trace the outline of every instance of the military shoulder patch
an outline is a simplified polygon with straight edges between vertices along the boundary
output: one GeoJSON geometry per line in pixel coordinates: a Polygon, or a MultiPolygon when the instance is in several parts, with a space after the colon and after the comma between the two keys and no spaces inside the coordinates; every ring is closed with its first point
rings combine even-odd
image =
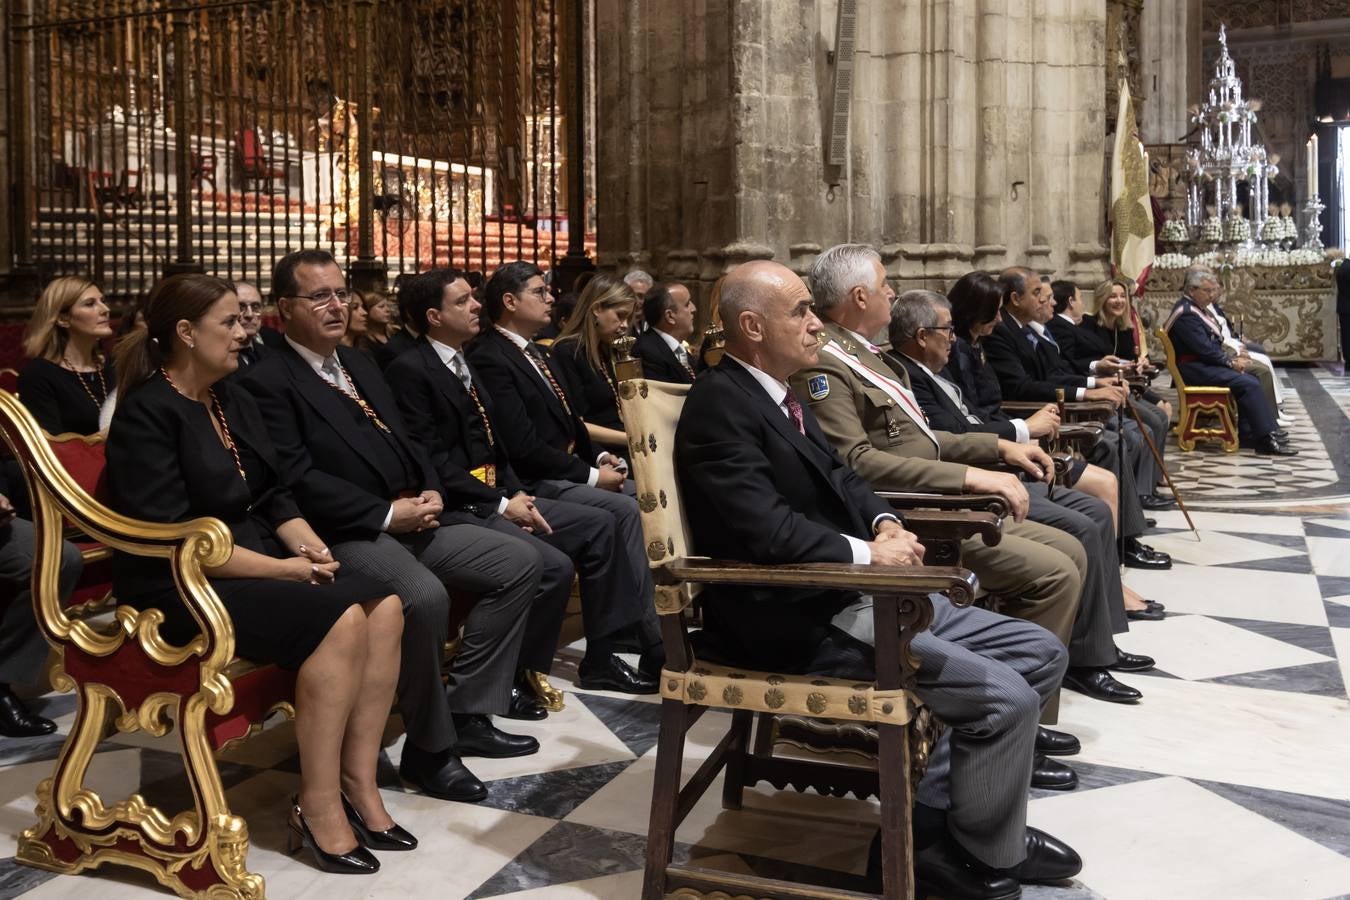
{"type": "Polygon", "coordinates": [[[808,392],[811,400],[820,400],[824,399],[828,396],[830,389],[827,375],[821,374],[819,375],[811,376],[808,381],[808,392]]]}

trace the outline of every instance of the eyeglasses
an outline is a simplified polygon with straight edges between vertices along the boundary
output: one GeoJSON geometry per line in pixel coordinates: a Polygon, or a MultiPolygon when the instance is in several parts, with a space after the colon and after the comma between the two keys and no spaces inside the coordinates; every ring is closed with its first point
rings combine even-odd
{"type": "Polygon", "coordinates": [[[525,290],[521,293],[532,294],[541,299],[549,295],[549,289],[546,285],[542,285],[535,288],[525,290]]]}
{"type": "Polygon", "coordinates": [[[323,289],[309,295],[289,295],[290,298],[305,300],[314,308],[324,307],[336,302],[346,305],[352,297],[352,292],[344,288],[339,290],[323,289]]]}
{"type": "Polygon", "coordinates": [[[246,303],[240,303],[241,314],[250,312],[255,313],[261,312],[262,308],[262,304],[260,302],[256,303],[246,303]]]}
{"type": "MultiPolygon", "coordinates": [[[[922,326],[918,329],[920,331],[926,330],[929,331],[941,331],[945,332],[949,338],[954,338],[955,334],[955,328],[953,324],[946,324],[948,325],[922,326]]],[[[917,337],[917,330],[914,336],[917,337]]]]}

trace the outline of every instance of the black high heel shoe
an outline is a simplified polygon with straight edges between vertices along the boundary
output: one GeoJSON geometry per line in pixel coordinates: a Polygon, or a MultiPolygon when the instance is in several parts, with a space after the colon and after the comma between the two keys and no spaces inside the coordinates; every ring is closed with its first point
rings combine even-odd
{"type": "Polygon", "coordinates": [[[373,874],[380,869],[379,861],[360,843],[352,850],[342,854],[329,853],[320,848],[305,820],[297,799],[293,799],[291,815],[288,819],[288,833],[287,852],[294,855],[302,845],[311,851],[316,865],[321,871],[337,874],[373,874]]]}
{"type": "Polygon", "coordinates": [[[376,831],[369,828],[359,813],[343,793],[341,797],[346,816],[358,839],[363,846],[374,850],[405,851],[416,849],[418,842],[417,838],[396,823],[386,830],[376,831]]]}

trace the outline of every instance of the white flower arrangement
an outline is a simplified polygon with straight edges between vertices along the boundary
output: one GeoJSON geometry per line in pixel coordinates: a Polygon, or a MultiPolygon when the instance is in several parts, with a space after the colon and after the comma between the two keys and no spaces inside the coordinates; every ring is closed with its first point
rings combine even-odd
{"type": "Polygon", "coordinates": [[[1185,268],[1191,264],[1191,258],[1185,254],[1181,253],[1166,253],[1155,257],[1153,265],[1155,269],[1181,269],[1185,268]]]}

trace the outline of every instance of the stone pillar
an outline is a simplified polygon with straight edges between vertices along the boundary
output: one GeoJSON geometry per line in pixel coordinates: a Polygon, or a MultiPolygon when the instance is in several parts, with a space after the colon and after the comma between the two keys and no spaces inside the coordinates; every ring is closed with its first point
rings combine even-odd
{"type": "Polygon", "coordinates": [[[1092,282],[1105,272],[1103,237],[1104,139],[1103,73],[1105,13],[1101,0],[859,0],[849,153],[844,166],[825,162],[833,102],[836,0],[786,4],[764,0],[598,0],[599,134],[599,263],[608,268],[643,265],[659,277],[696,278],[707,286],[732,263],[770,256],[804,272],[821,248],[847,240],[874,244],[900,286],[945,286],[970,269],[1022,263],[1092,282]]]}
{"type": "Polygon", "coordinates": [[[1150,100],[1141,111],[1141,134],[1149,144],[1178,143],[1190,128],[1186,108],[1198,98],[1198,85],[1193,85],[1193,74],[1199,71],[1200,63],[1198,40],[1200,31],[1199,0],[1144,0],[1141,20],[1144,87],[1150,100]]]}

